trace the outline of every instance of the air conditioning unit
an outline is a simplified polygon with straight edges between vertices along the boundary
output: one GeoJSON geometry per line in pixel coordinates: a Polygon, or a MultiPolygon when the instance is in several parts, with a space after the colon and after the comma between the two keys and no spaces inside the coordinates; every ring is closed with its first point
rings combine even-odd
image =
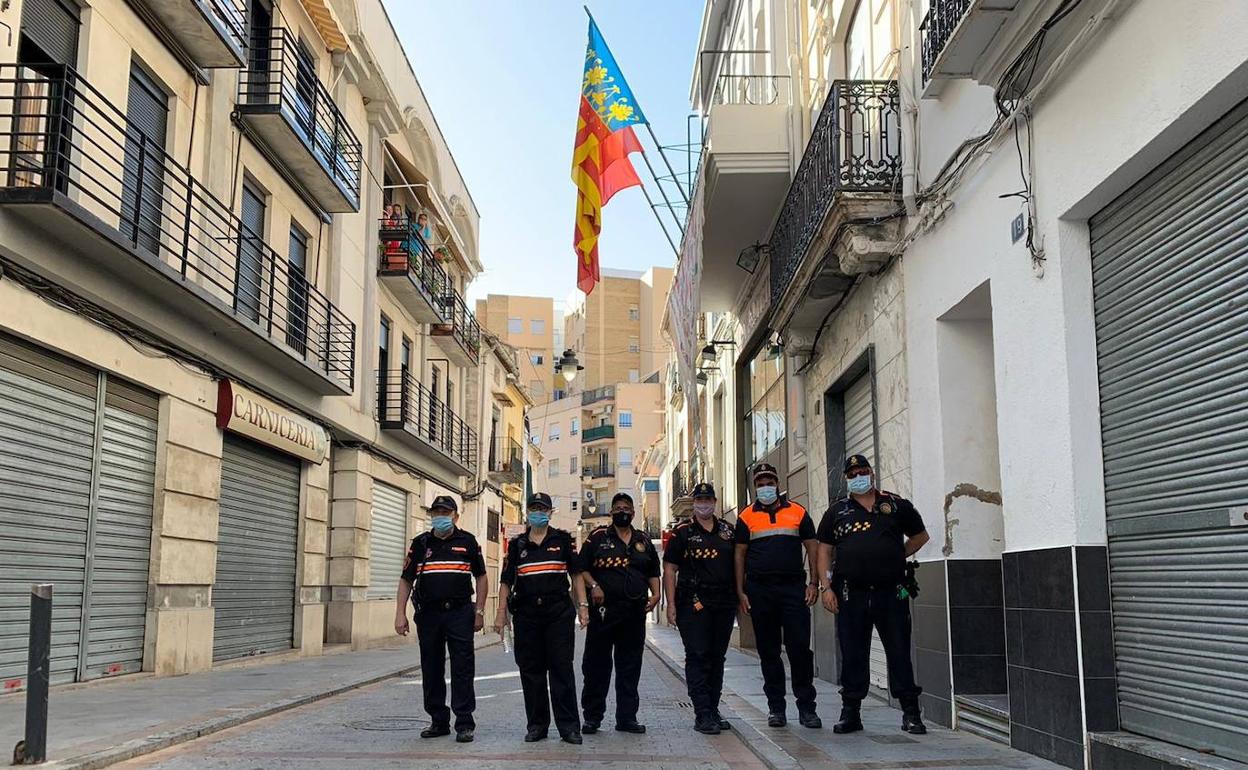
{"type": "Polygon", "coordinates": [[[591,504],[595,502],[596,498],[596,493],[592,490],[586,490],[584,494],[586,502],[591,504]]]}

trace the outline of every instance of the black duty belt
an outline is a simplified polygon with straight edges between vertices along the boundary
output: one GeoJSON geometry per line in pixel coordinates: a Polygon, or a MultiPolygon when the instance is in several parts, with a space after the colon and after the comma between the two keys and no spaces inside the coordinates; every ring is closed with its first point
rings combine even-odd
{"type": "Polygon", "coordinates": [[[531,596],[529,595],[517,596],[512,599],[513,607],[520,608],[556,606],[562,604],[571,603],[571,598],[567,593],[555,594],[531,596]]]}
{"type": "Polygon", "coordinates": [[[417,612],[428,610],[436,610],[447,611],[468,605],[473,602],[471,598],[461,598],[459,599],[437,600],[423,599],[415,603],[417,612]]]}

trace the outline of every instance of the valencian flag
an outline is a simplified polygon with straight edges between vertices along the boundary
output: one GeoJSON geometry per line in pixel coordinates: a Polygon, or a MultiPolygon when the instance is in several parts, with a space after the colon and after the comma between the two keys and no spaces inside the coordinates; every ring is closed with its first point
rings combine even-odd
{"type": "Polygon", "coordinates": [[[571,177],[578,188],[576,222],[573,244],[578,258],[578,288],[588,295],[599,280],[598,239],[602,223],[602,209],[617,191],[642,184],[628,157],[631,152],[641,152],[642,148],[631,127],[646,120],[592,17],[589,23],[589,38],[585,61],[571,177]]]}

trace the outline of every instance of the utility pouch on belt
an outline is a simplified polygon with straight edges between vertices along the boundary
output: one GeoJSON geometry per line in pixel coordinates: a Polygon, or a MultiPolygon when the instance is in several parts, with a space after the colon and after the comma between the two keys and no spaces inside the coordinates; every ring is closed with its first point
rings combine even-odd
{"type": "Polygon", "coordinates": [[[898,586],[898,597],[902,599],[911,599],[916,598],[919,594],[920,588],[916,576],[916,572],[920,564],[916,561],[910,561],[906,563],[904,578],[898,586]]]}

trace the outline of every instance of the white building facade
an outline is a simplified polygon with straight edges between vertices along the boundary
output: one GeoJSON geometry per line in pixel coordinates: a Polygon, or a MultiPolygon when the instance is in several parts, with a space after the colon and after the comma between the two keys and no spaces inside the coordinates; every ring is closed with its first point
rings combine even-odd
{"type": "MultiPolygon", "coordinates": [[[[920,554],[922,594],[913,606],[915,663],[929,720],[980,733],[1071,767],[1231,766],[1248,760],[1248,711],[1239,698],[1248,654],[1248,531],[1244,463],[1242,308],[1237,289],[1248,274],[1248,225],[1242,213],[1248,85],[1247,7],[1235,2],[1209,2],[1184,15],[1162,0],[1009,0],[1005,2],[848,0],[823,4],[708,2],[697,62],[693,100],[706,119],[699,201],[681,259],[700,259],[699,310],[708,320],[694,350],[707,347],[695,432],[684,401],[668,434],[703,437],[668,449],[669,466],[696,457],[702,475],[744,494],[742,468],[761,458],[780,467],[792,495],[819,515],[842,490],[839,461],[850,451],[871,455],[883,487],[914,499],[933,539],[920,554]],[[789,74],[803,84],[774,99],[762,92],[789,74]],[[734,193],[734,180],[752,184],[750,198],[734,193]]],[[[816,611],[815,648],[820,677],[835,682],[834,620],[816,611]]]]}

